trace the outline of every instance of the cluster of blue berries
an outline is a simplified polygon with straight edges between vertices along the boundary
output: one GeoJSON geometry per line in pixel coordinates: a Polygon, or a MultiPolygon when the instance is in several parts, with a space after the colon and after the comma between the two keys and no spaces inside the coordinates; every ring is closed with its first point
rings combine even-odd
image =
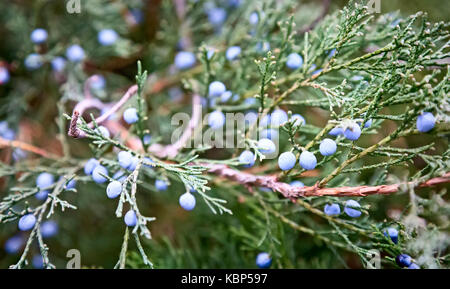
{"type": "Polygon", "coordinates": [[[420,269],[420,267],[415,263],[413,263],[413,261],[411,257],[409,255],[405,254],[401,254],[396,257],[396,264],[403,268],[406,267],[409,269],[420,269]]]}
{"type": "MultiPolygon", "coordinates": [[[[344,210],[345,214],[346,214],[350,217],[355,218],[360,217],[362,213],[361,212],[359,208],[361,207],[360,205],[357,201],[353,200],[349,200],[345,202],[344,210]]],[[[324,213],[329,216],[334,216],[339,215],[341,214],[341,210],[339,204],[335,203],[331,203],[333,204],[326,204],[324,207],[324,213]]]]}
{"type": "Polygon", "coordinates": [[[86,163],[84,167],[84,171],[86,175],[91,175],[93,180],[97,183],[100,184],[105,183],[108,179],[104,176],[108,176],[108,172],[107,168],[101,165],[99,161],[93,158],[90,158],[86,163]]]}

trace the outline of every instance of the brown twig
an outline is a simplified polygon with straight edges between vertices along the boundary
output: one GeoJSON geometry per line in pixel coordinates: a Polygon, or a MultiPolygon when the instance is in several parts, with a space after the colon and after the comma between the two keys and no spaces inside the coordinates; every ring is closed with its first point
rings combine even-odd
{"type": "Polygon", "coordinates": [[[27,143],[21,141],[13,140],[7,140],[1,137],[0,138],[0,148],[6,147],[10,147],[22,149],[22,150],[34,153],[43,157],[51,159],[59,159],[60,157],[53,154],[42,149],[27,143]]]}
{"type": "Polygon", "coordinates": [[[270,188],[274,191],[281,193],[283,196],[292,200],[299,197],[318,196],[333,196],[337,197],[352,196],[357,196],[362,197],[377,194],[391,194],[397,192],[401,186],[406,184],[415,185],[418,187],[429,187],[450,182],[450,172],[447,173],[440,177],[433,178],[427,181],[417,184],[413,182],[394,184],[389,185],[371,186],[344,187],[326,188],[320,188],[317,186],[293,187],[286,183],[279,182],[275,175],[258,176],[232,169],[225,165],[215,164],[217,165],[205,165],[209,167],[208,172],[212,173],[239,183],[247,187],[252,187],[254,186],[270,188]]]}

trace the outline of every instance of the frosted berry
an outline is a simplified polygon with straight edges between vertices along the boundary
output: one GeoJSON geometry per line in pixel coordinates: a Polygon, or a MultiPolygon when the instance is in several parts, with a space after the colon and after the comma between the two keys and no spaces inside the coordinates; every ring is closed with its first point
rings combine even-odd
{"type": "Polygon", "coordinates": [[[33,30],[30,36],[32,42],[36,44],[40,44],[45,42],[47,40],[48,36],[48,34],[46,30],[41,28],[36,28],[38,29],[33,30]]]}
{"type": "Polygon", "coordinates": [[[232,96],[232,92],[230,91],[225,91],[220,97],[220,101],[224,103],[230,100],[232,96]]]}
{"type": "Polygon", "coordinates": [[[218,81],[213,81],[213,82],[209,84],[209,96],[214,97],[219,97],[226,91],[226,87],[225,86],[222,82],[218,81]]]}
{"type": "Polygon", "coordinates": [[[427,132],[433,129],[435,125],[436,120],[433,114],[429,112],[425,112],[418,116],[416,123],[417,127],[417,129],[421,132],[427,132]]]}
{"type": "Polygon", "coordinates": [[[258,140],[258,147],[260,152],[264,154],[271,154],[275,152],[276,151],[276,147],[274,143],[269,139],[265,138],[258,140]]]}
{"type": "Polygon", "coordinates": [[[300,156],[299,161],[301,167],[306,170],[312,170],[316,167],[317,163],[317,160],[314,154],[308,151],[303,151],[300,156]]]}
{"type": "Polygon", "coordinates": [[[40,227],[40,230],[43,238],[48,238],[52,237],[57,234],[59,229],[58,225],[55,221],[51,220],[50,220],[43,222],[40,227]]]}
{"type": "Polygon", "coordinates": [[[40,174],[39,174],[36,180],[36,186],[40,188],[40,189],[44,189],[51,186],[54,182],[54,176],[49,173],[42,173],[40,174]]]}
{"type": "Polygon", "coordinates": [[[401,254],[396,257],[396,263],[401,267],[409,267],[412,263],[412,259],[409,255],[405,254],[401,254]]]}
{"type": "Polygon", "coordinates": [[[41,67],[43,63],[43,61],[41,55],[34,53],[32,53],[26,57],[24,61],[25,67],[29,70],[35,70],[41,67]]]}
{"type": "Polygon", "coordinates": [[[283,171],[292,169],[295,165],[296,163],[296,159],[295,155],[291,152],[285,152],[281,154],[278,159],[278,164],[281,170],[283,170],[283,171]]]}
{"type": "Polygon", "coordinates": [[[335,141],[328,138],[325,138],[325,139],[321,141],[319,148],[320,152],[323,156],[328,156],[332,155],[336,152],[337,146],[335,141]]]}
{"type": "Polygon", "coordinates": [[[182,208],[188,211],[193,210],[196,204],[196,200],[194,196],[191,193],[187,192],[183,194],[182,194],[179,199],[179,203],[182,208]]]}
{"type": "Polygon", "coordinates": [[[299,54],[295,53],[292,53],[288,55],[286,65],[289,69],[295,70],[301,68],[303,64],[303,59],[299,54]]]}
{"type": "Polygon", "coordinates": [[[4,84],[8,82],[9,82],[10,76],[8,69],[4,67],[0,66],[0,85],[4,84]]]}
{"type": "Polygon", "coordinates": [[[346,200],[344,211],[349,217],[356,218],[360,216],[362,214],[360,210],[354,208],[360,208],[360,204],[357,201],[353,200],[348,200],[347,202],[346,200]]]}
{"type": "Polygon", "coordinates": [[[252,25],[257,25],[259,21],[259,16],[257,12],[252,12],[249,17],[249,23],[252,25]]]}
{"type": "Polygon", "coordinates": [[[75,44],[67,48],[66,52],[66,56],[69,61],[74,62],[79,62],[85,59],[85,53],[83,49],[80,45],[75,44]]]}
{"type": "Polygon", "coordinates": [[[272,113],[270,118],[272,126],[278,126],[288,121],[288,116],[286,112],[284,110],[280,109],[275,109],[272,113]]]}
{"type": "Polygon", "coordinates": [[[45,190],[46,191],[39,191],[39,192],[35,194],[35,198],[39,200],[43,200],[47,199],[49,191],[45,190]]]}
{"type": "Polygon", "coordinates": [[[329,131],[329,135],[333,136],[337,136],[342,135],[344,134],[344,130],[340,127],[336,127],[334,128],[329,131]]]}
{"type": "Polygon", "coordinates": [[[225,115],[220,111],[218,111],[216,110],[209,115],[208,119],[208,123],[210,127],[214,129],[218,129],[222,127],[225,123],[225,115]]]}
{"type": "Polygon", "coordinates": [[[101,45],[105,46],[109,46],[115,43],[119,37],[116,31],[112,29],[104,29],[98,32],[98,41],[101,45]]]}
{"type": "Polygon", "coordinates": [[[345,138],[346,138],[353,141],[358,140],[361,134],[361,129],[359,125],[355,123],[354,123],[345,129],[344,134],[345,138]]]}
{"type": "Polygon", "coordinates": [[[137,122],[139,118],[138,115],[137,110],[134,108],[129,108],[125,110],[123,114],[123,118],[128,124],[132,124],[137,122]]]}
{"type": "Polygon", "coordinates": [[[192,67],[196,64],[196,58],[194,53],[186,51],[181,51],[176,54],[174,62],[175,62],[175,65],[178,69],[183,70],[188,69],[192,67]]]}
{"type": "Polygon", "coordinates": [[[151,141],[151,135],[149,134],[145,134],[143,137],[143,142],[145,145],[149,145],[151,141]]]}
{"type": "Polygon", "coordinates": [[[125,181],[127,177],[126,178],[125,172],[124,172],[120,170],[121,171],[118,171],[114,174],[112,178],[115,180],[116,180],[122,183],[123,182],[125,181]]]}
{"type": "Polygon", "coordinates": [[[293,181],[289,184],[293,187],[304,187],[304,183],[300,181],[296,180],[297,181],[293,181]]]}
{"type": "Polygon", "coordinates": [[[113,182],[109,183],[106,190],[108,198],[113,199],[117,197],[121,194],[122,190],[122,186],[121,182],[117,181],[111,181],[113,182]]]}
{"type": "Polygon", "coordinates": [[[420,266],[416,265],[418,264],[412,263],[409,267],[408,265],[408,269],[420,269],[420,266]]]}
{"type": "Polygon", "coordinates": [[[390,237],[390,238],[396,245],[398,242],[398,230],[394,228],[388,228],[384,233],[384,234],[386,237],[390,237]]]}
{"type": "Polygon", "coordinates": [[[244,167],[248,168],[253,166],[255,162],[255,156],[251,151],[245,150],[240,154],[239,159],[240,165],[241,163],[244,167]]]}
{"type": "Polygon", "coordinates": [[[293,122],[294,126],[297,126],[304,125],[306,122],[304,118],[304,117],[299,114],[294,114],[293,116],[292,114],[291,121],[293,122]]]}
{"type": "Polygon", "coordinates": [[[337,204],[326,204],[324,208],[324,213],[329,216],[339,215],[341,213],[340,206],[337,204]]]}
{"type": "Polygon", "coordinates": [[[133,210],[129,210],[125,215],[124,217],[124,221],[127,226],[132,227],[136,226],[137,222],[137,218],[136,214],[133,210]]]}
{"type": "Polygon", "coordinates": [[[102,175],[104,175],[108,176],[108,172],[106,168],[104,166],[100,165],[96,166],[92,173],[92,177],[95,182],[100,184],[106,182],[107,180],[107,178],[102,175]]]}
{"type": "Polygon", "coordinates": [[[211,24],[216,27],[220,27],[225,21],[227,16],[226,10],[222,8],[218,7],[217,8],[213,8],[208,10],[208,19],[211,24]]]}
{"type": "Polygon", "coordinates": [[[96,166],[100,165],[99,164],[99,161],[94,158],[90,158],[86,163],[84,167],[84,171],[86,175],[91,175],[96,166]]]}
{"type": "Polygon", "coordinates": [[[18,235],[17,235],[8,239],[5,243],[4,247],[5,251],[9,254],[14,254],[18,252],[23,245],[24,243],[24,241],[22,237],[18,235]]]}
{"type": "Polygon", "coordinates": [[[260,138],[265,138],[273,140],[273,139],[277,139],[279,136],[278,131],[274,129],[266,129],[260,132],[260,138]]]}
{"type": "Polygon", "coordinates": [[[27,231],[32,229],[35,225],[36,221],[36,217],[32,214],[26,214],[20,218],[18,224],[18,228],[22,231],[27,231]]]}
{"type": "Polygon", "coordinates": [[[134,171],[136,169],[137,165],[139,162],[139,161],[138,157],[134,157],[136,156],[132,157],[132,159],[131,163],[127,169],[130,171],[134,171]]]}
{"type": "Polygon", "coordinates": [[[133,157],[131,153],[127,151],[122,151],[117,154],[118,159],[118,162],[121,167],[125,169],[129,169],[128,168],[132,163],[133,159],[132,159],[133,157]]]}
{"type": "Polygon", "coordinates": [[[105,88],[106,82],[106,81],[105,77],[99,74],[97,74],[90,77],[90,87],[95,90],[101,90],[105,88]]]}
{"type": "Polygon", "coordinates": [[[66,60],[62,57],[58,56],[51,60],[51,66],[53,70],[54,71],[58,72],[62,72],[64,69],[66,65],[66,60]]]}
{"type": "Polygon", "coordinates": [[[106,138],[110,138],[110,134],[109,130],[105,127],[103,126],[99,126],[96,130],[96,132],[100,134],[104,137],[106,138]]]}
{"type": "Polygon", "coordinates": [[[226,58],[230,61],[237,59],[238,57],[241,53],[241,48],[238,46],[230,46],[226,51],[226,58]]]}
{"type": "Polygon", "coordinates": [[[163,180],[157,179],[155,182],[155,186],[157,190],[162,191],[163,191],[167,190],[168,186],[168,183],[167,182],[163,180]]]}
{"type": "Polygon", "coordinates": [[[38,255],[34,255],[32,259],[32,264],[35,269],[42,269],[44,268],[43,257],[41,255],[37,254],[38,255]]]}
{"type": "Polygon", "coordinates": [[[268,268],[271,266],[272,260],[269,254],[265,252],[261,252],[263,253],[259,253],[256,258],[256,264],[259,268],[263,269],[268,268]]]}

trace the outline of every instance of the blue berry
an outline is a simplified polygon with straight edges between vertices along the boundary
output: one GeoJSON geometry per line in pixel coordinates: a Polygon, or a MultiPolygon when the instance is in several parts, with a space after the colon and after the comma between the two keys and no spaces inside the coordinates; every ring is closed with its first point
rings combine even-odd
{"type": "Polygon", "coordinates": [[[258,254],[256,258],[256,264],[259,268],[263,269],[268,268],[271,266],[272,260],[269,254],[265,252],[262,252],[258,254]]]}
{"type": "Polygon", "coordinates": [[[278,159],[278,164],[281,170],[285,171],[288,170],[292,169],[295,165],[296,163],[296,159],[295,155],[291,152],[285,152],[281,154],[278,159]]]}
{"type": "Polygon", "coordinates": [[[133,158],[132,154],[126,151],[122,151],[117,154],[118,159],[118,162],[121,167],[125,169],[129,169],[127,168],[132,164],[133,158]]]}
{"type": "Polygon", "coordinates": [[[53,71],[60,72],[62,72],[64,69],[66,65],[66,60],[62,57],[58,56],[51,60],[51,64],[53,71]]]}
{"type": "Polygon", "coordinates": [[[303,151],[300,156],[299,161],[301,167],[306,170],[312,170],[316,167],[317,163],[317,160],[314,154],[308,151],[303,151]]]}
{"type": "Polygon", "coordinates": [[[155,186],[157,190],[162,191],[168,190],[167,189],[168,187],[168,183],[164,180],[157,179],[155,182],[155,186]]]}
{"type": "Polygon", "coordinates": [[[139,159],[136,157],[132,157],[132,160],[130,165],[127,169],[130,171],[134,171],[136,169],[138,162],[139,164],[139,159]]]}
{"type": "Polygon", "coordinates": [[[336,127],[332,129],[331,129],[329,133],[329,135],[333,136],[337,136],[342,135],[344,134],[344,130],[340,127],[336,127]]]}
{"type": "Polygon", "coordinates": [[[396,263],[401,267],[409,267],[412,263],[412,259],[409,255],[405,254],[401,254],[396,257],[396,263]]]}
{"type": "Polygon", "coordinates": [[[101,45],[105,46],[109,46],[115,43],[119,37],[116,31],[112,29],[104,29],[98,32],[98,41],[101,45]]]}
{"type": "Polygon", "coordinates": [[[249,125],[253,125],[257,120],[258,116],[256,112],[254,111],[250,111],[245,114],[245,121],[246,125],[251,126],[249,125]]]}
{"type": "Polygon", "coordinates": [[[38,255],[34,255],[32,259],[32,264],[35,269],[43,269],[44,267],[43,259],[41,255],[37,254],[38,255]]]}
{"type": "Polygon", "coordinates": [[[295,53],[292,53],[288,55],[287,59],[286,66],[291,69],[294,70],[301,68],[303,64],[303,59],[299,54],[295,53]]]}
{"type": "Polygon", "coordinates": [[[436,121],[436,120],[433,114],[429,112],[425,112],[418,116],[416,123],[417,127],[417,129],[421,132],[427,132],[433,129],[435,125],[436,121]]]}
{"type": "Polygon", "coordinates": [[[188,69],[192,67],[196,64],[196,58],[194,53],[186,51],[181,51],[177,53],[175,57],[175,65],[178,69],[183,70],[188,69]]]}
{"type": "Polygon", "coordinates": [[[38,29],[33,30],[30,36],[32,42],[36,44],[40,44],[46,41],[48,37],[48,34],[46,30],[41,28],[36,28],[38,29]]]}
{"type": "Polygon", "coordinates": [[[188,211],[193,210],[196,204],[196,200],[194,196],[191,193],[187,192],[183,194],[182,194],[179,199],[179,203],[182,208],[188,211]]]}
{"type": "Polygon", "coordinates": [[[270,127],[271,125],[271,115],[269,114],[267,115],[266,115],[261,119],[259,123],[260,127],[270,127]]]}
{"type": "Polygon", "coordinates": [[[40,188],[40,189],[44,189],[51,186],[54,182],[54,176],[48,173],[44,172],[44,173],[39,174],[36,180],[36,186],[40,188]]]}
{"type": "Polygon", "coordinates": [[[226,91],[226,87],[225,86],[222,82],[218,81],[213,81],[213,82],[209,84],[209,96],[214,97],[219,97],[226,91]]]}
{"type": "Polygon", "coordinates": [[[80,45],[75,44],[67,48],[66,52],[66,56],[68,60],[75,63],[84,60],[85,56],[85,53],[83,49],[80,45]]]}
{"type": "Polygon", "coordinates": [[[271,122],[272,126],[279,126],[288,121],[288,116],[286,112],[284,110],[280,109],[275,109],[272,113],[270,117],[271,122]]]}
{"type": "Polygon", "coordinates": [[[149,145],[151,141],[151,135],[149,134],[145,134],[143,137],[143,142],[145,145],[149,145]]]}
{"type": "Polygon", "coordinates": [[[132,124],[137,122],[139,118],[137,111],[135,108],[129,108],[124,111],[123,116],[124,119],[128,124],[132,124]]]}
{"type": "Polygon", "coordinates": [[[333,49],[328,53],[328,57],[330,58],[334,56],[336,53],[336,49],[335,48],[333,49]]]}
{"type": "Polygon", "coordinates": [[[65,186],[64,189],[68,190],[70,189],[74,189],[76,185],[76,181],[74,179],[70,180],[65,186]]]}
{"type": "Polygon", "coordinates": [[[360,204],[357,201],[353,200],[348,200],[347,202],[346,200],[344,211],[349,217],[356,218],[360,216],[362,214],[360,210],[354,208],[360,208],[360,204]]]}
{"type": "Polygon", "coordinates": [[[114,174],[112,178],[115,180],[116,180],[122,183],[123,182],[125,181],[127,177],[126,178],[125,172],[124,172],[120,170],[118,171],[114,174]]]}
{"type": "Polygon", "coordinates": [[[304,117],[299,114],[293,114],[291,118],[292,123],[293,121],[294,126],[297,126],[304,125],[306,122],[304,118],[304,117]]]}
{"type": "Polygon", "coordinates": [[[326,204],[324,208],[324,213],[329,216],[339,215],[341,212],[340,207],[339,205],[334,203],[335,204],[326,204]]]}
{"type": "Polygon", "coordinates": [[[335,141],[328,138],[325,138],[325,139],[321,141],[319,148],[320,152],[323,156],[328,156],[332,155],[336,152],[337,146],[335,141]]]}
{"type": "Polygon", "coordinates": [[[32,229],[35,225],[36,221],[36,217],[32,214],[26,214],[19,219],[18,226],[19,230],[23,231],[27,231],[32,229]]]}
{"type": "Polygon", "coordinates": [[[275,152],[276,151],[276,147],[274,143],[269,139],[265,138],[258,140],[258,147],[260,152],[264,154],[271,154],[275,152]]]}
{"type": "Polygon", "coordinates": [[[137,218],[136,214],[133,210],[129,210],[125,215],[124,217],[124,221],[127,226],[132,227],[136,226],[137,222],[137,218]]]}
{"type": "Polygon", "coordinates": [[[99,161],[94,158],[90,158],[86,163],[84,167],[84,171],[86,175],[91,175],[96,166],[98,166],[100,164],[99,161]]]}
{"type": "Polygon", "coordinates": [[[226,10],[222,8],[218,7],[219,8],[213,8],[208,10],[208,19],[211,24],[216,27],[218,27],[222,25],[226,19],[227,15],[226,10]]]}
{"type": "Polygon", "coordinates": [[[374,120],[370,119],[366,121],[364,125],[364,128],[368,128],[372,125],[373,121],[374,120]]]}
{"type": "Polygon", "coordinates": [[[217,111],[217,110],[210,114],[208,118],[208,122],[209,126],[213,129],[217,129],[222,128],[225,123],[225,116],[221,111],[217,111]]]}
{"type": "Polygon", "coordinates": [[[90,77],[90,87],[95,90],[101,90],[105,88],[106,82],[106,81],[105,77],[99,74],[97,74],[90,77]]]}
{"type": "Polygon", "coordinates": [[[5,251],[9,254],[14,254],[18,252],[23,245],[24,243],[24,241],[22,237],[18,235],[17,235],[8,239],[5,243],[4,247],[5,251]]]}
{"type": "Polygon", "coordinates": [[[8,69],[4,67],[0,66],[0,85],[2,85],[8,82],[9,82],[10,76],[8,69]]]}
{"type": "Polygon", "coordinates": [[[245,150],[240,154],[239,159],[240,165],[241,163],[244,167],[248,168],[253,166],[255,162],[255,156],[251,151],[245,150]]]}
{"type": "Polygon", "coordinates": [[[359,125],[355,123],[354,123],[345,129],[344,134],[345,138],[346,138],[353,141],[358,140],[361,134],[361,129],[359,125]]]}
{"type": "Polygon", "coordinates": [[[398,230],[394,228],[388,228],[384,233],[384,234],[386,237],[390,237],[392,241],[396,244],[398,243],[398,230]]]}
{"type": "Polygon", "coordinates": [[[408,265],[408,269],[420,269],[420,266],[416,265],[418,264],[412,263],[409,267],[408,265]]]}
{"type": "Polygon", "coordinates": [[[293,187],[304,187],[304,183],[300,181],[296,180],[294,181],[293,181],[289,184],[293,187]]]}
{"type": "Polygon", "coordinates": [[[104,137],[106,138],[110,138],[110,133],[107,128],[103,126],[99,126],[95,131],[100,134],[104,137]]]}
{"type": "Polygon", "coordinates": [[[122,186],[121,182],[117,181],[111,181],[113,182],[109,183],[106,190],[108,198],[113,199],[117,197],[121,194],[122,190],[122,186]]]}
{"type": "Polygon", "coordinates": [[[102,175],[104,175],[108,176],[108,172],[106,168],[104,166],[100,165],[96,166],[92,173],[92,177],[95,182],[100,184],[106,182],[107,180],[107,178],[102,175]]]}
{"type": "Polygon", "coordinates": [[[58,229],[58,225],[55,221],[51,220],[49,220],[44,222],[43,222],[40,227],[40,230],[43,238],[48,238],[52,237],[58,233],[59,227],[58,229]]]}
{"type": "Polygon", "coordinates": [[[279,136],[278,131],[274,129],[266,129],[260,132],[260,138],[267,138],[273,140],[273,139],[277,139],[279,136]]]}
{"type": "Polygon", "coordinates": [[[259,16],[257,12],[252,12],[249,17],[249,23],[252,25],[257,25],[259,21],[259,16]]]}
{"type": "Polygon", "coordinates": [[[232,95],[232,92],[230,91],[225,91],[220,97],[220,101],[224,103],[225,102],[226,102],[231,99],[232,95]]]}
{"type": "Polygon", "coordinates": [[[151,159],[148,157],[146,157],[142,160],[144,160],[143,165],[146,167],[153,168],[155,164],[155,162],[151,159]]]}
{"type": "Polygon", "coordinates": [[[39,200],[43,200],[47,199],[49,191],[45,190],[46,191],[39,191],[39,192],[35,194],[35,198],[39,200]]]}
{"type": "Polygon", "coordinates": [[[241,53],[241,48],[238,46],[230,46],[226,51],[226,58],[230,61],[237,59],[238,57],[241,53]]]}
{"type": "Polygon", "coordinates": [[[26,58],[24,62],[25,66],[28,70],[35,70],[41,67],[43,63],[41,55],[34,53],[31,54],[26,57],[26,58]]]}

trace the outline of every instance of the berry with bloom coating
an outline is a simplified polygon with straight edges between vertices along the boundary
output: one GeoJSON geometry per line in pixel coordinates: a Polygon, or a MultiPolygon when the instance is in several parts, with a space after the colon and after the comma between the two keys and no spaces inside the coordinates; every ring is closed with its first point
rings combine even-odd
{"type": "Polygon", "coordinates": [[[33,30],[30,36],[32,42],[36,44],[40,44],[46,41],[48,37],[48,34],[46,30],[41,28],[36,28],[38,29],[33,30]]]}
{"type": "Polygon", "coordinates": [[[112,29],[104,29],[98,32],[98,41],[101,45],[106,46],[108,46],[114,44],[117,40],[119,36],[118,36],[117,32],[112,29]]]}
{"type": "Polygon", "coordinates": [[[348,139],[353,141],[358,140],[361,134],[361,129],[359,125],[355,123],[354,123],[347,127],[344,132],[344,136],[348,139]]]}
{"type": "Polygon", "coordinates": [[[405,254],[401,254],[396,257],[396,263],[401,267],[409,267],[412,263],[412,259],[409,255],[405,254]]]}
{"type": "Polygon", "coordinates": [[[127,169],[131,164],[133,160],[131,159],[133,158],[132,154],[127,151],[122,151],[117,154],[119,164],[122,168],[127,169]]]}
{"type": "Polygon", "coordinates": [[[286,112],[284,110],[280,109],[275,109],[272,113],[270,117],[270,119],[272,126],[278,126],[288,121],[288,116],[286,112]]]}
{"type": "Polygon", "coordinates": [[[320,152],[323,156],[328,156],[332,155],[336,152],[337,146],[335,141],[328,138],[325,138],[325,139],[321,141],[319,148],[320,152]]]}
{"type": "Polygon", "coordinates": [[[408,265],[408,269],[420,269],[420,268],[417,264],[413,263],[409,266],[408,265]]]}
{"type": "Polygon", "coordinates": [[[278,131],[274,129],[266,129],[262,131],[261,132],[259,136],[261,137],[259,138],[267,138],[272,140],[273,139],[277,139],[279,136],[278,131]]]}
{"type": "Polygon", "coordinates": [[[300,156],[299,160],[300,166],[306,170],[312,170],[315,168],[317,164],[317,160],[314,154],[308,151],[303,151],[300,156]]]}
{"type": "Polygon", "coordinates": [[[129,108],[125,110],[123,114],[123,118],[128,124],[132,124],[137,122],[139,118],[138,115],[137,110],[134,108],[129,108]]]}
{"type": "Polygon", "coordinates": [[[221,111],[217,111],[217,110],[210,114],[208,118],[208,122],[209,126],[213,129],[217,129],[222,128],[225,123],[225,116],[221,111]]]}
{"type": "Polygon", "coordinates": [[[386,237],[390,237],[391,241],[392,240],[396,245],[398,241],[398,230],[394,228],[388,228],[384,233],[384,234],[386,237]]]}
{"type": "Polygon", "coordinates": [[[333,136],[337,136],[345,134],[344,133],[343,129],[340,127],[336,127],[334,128],[329,131],[329,135],[333,136]]]}
{"type": "Polygon", "coordinates": [[[425,112],[418,116],[416,123],[417,127],[417,129],[421,132],[427,132],[433,129],[435,125],[436,120],[433,114],[429,112],[425,112]]]}
{"type": "Polygon", "coordinates": [[[258,147],[260,152],[264,154],[271,154],[275,152],[276,151],[276,147],[274,143],[269,139],[265,138],[258,140],[258,147]]]}
{"type": "Polygon", "coordinates": [[[42,225],[41,224],[40,229],[42,236],[42,237],[47,238],[49,238],[57,234],[58,232],[58,225],[55,221],[51,220],[50,220],[43,222],[42,225]]]}
{"type": "Polygon", "coordinates": [[[272,260],[269,254],[265,252],[262,252],[258,254],[256,258],[256,264],[259,268],[263,269],[268,268],[271,266],[272,260]]]}
{"type": "Polygon", "coordinates": [[[113,182],[109,183],[106,190],[108,198],[112,199],[117,197],[121,194],[122,190],[122,186],[121,182],[117,181],[111,181],[113,182]]]}
{"type": "Polygon", "coordinates": [[[194,196],[191,193],[187,192],[183,194],[182,194],[179,199],[179,203],[182,208],[188,211],[193,210],[196,204],[196,200],[194,196]]]}
{"type": "Polygon", "coordinates": [[[230,91],[225,91],[220,97],[220,101],[223,102],[227,102],[232,96],[232,92],[230,91]]]}
{"type": "Polygon", "coordinates": [[[108,172],[106,168],[104,166],[100,165],[96,166],[92,173],[92,177],[95,182],[100,184],[106,182],[107,180],[107,178],[102,175],[104,175],[108,176],[108,172]]]}
{"type": "Polygon", "coordinates": [[[94,158],[90,158],[86,163],[84,167],[84,171],[86,175],[91,175],[96,166],[100,165],[99,164],[99,161],[94,158]]]}
{"type": "Polygon", "coordinates": [[[294,114],[293,116],[292,114],[291,121],[293,122],[294,126],[297,126],[304,125],[306,122],[304,118],[304,117],[299,114],[294,114]]]}
{"type": "Polygon", "coordinates": [[[208,13],[208,19],[211,24],[217,28],[221,26],[224,22],[226,20],[227,14],[225,9],[218,7],[214,7],[216,8],[209,9],[207,13],[208,13]]]}
{"type": "Polygon", "coordinates": [[[240,164],[244,165],[242,166],[248,168],[253,166],[255,162],[255,156],[251,151],[245,150],[240,154],[239,159],[240,164]]]}
{"type": "Polygon", "coordinates": [[[47,190],[43,191],[39,191],[39,192],[35,194],[35,198],[39,200],[43,200],[47,199],[49,191],[47,190]]]}
{"type": "Polygon", "coordinates": [[[82,61],[85,57],[85,53],[83,49],[80,45],[75,44],[67,48],[66,52],[66,56],[69,61],[74,62],[78,62],[82,61]]]}
{"type": "Polygon", "coordinates": [[[8,69],[4,67],[0,66],[0,85],[4,84],[8,82],[9,82],[10,76],[8,69]]]}
{"type": "Polygon", "coordinates": [[[237,59],[241,52],[241,48],[238,46],[230,46],[226,51],[226,58],[230,61],[237,59]]]}
{"type": "Polygon", "coordinates": [[[337,204],[326,204],[324,208],[324,213],[329,216],[339,215],[341,213],[340,208],[341,207],[337,204]]]}
{"type": "Polygon", "coordinates": [[[97,74],[90,77],[90,87],[95,90],[101,90],[105,88],[106,82],[105,77],[99,74],[97,74]]]}
{"type": "Polygon", "coordinates": [[[95,131],[98,133],[100,133],[103,137],[108,138],[110,138],[110,133],[107,128],[103,126],[99,126],[95,131]]]}
{"type": "Polygon", "coordinates": [[[294,70],[301,68],[303,64],[303,59],[299,54],[295,53],[292,53],[288,55],[287,59],[286,66],[291,69],[294,70]]]}
{"type": "Polygon", "coordinates": [[[43,63],[41,55],[34,53],[30,54],[29,54],[24,61],[25,67],[29,70],[35,70],[41,67],[43,63]]]}
{"type": "Polygon", "coordinates": [[[39,174],[36,180],[36,186],[42,189],[46,188],[50,186],[54,183],[54,176],[49,173],[44,172],[44,173],[39,174]]]}
{"type": "Polygon", "coordinates": [[[293,181],[289,184],[293,187],[304,187],[304,183],[300,181],[296,180],[297,181],[293,181]]]}
{"type": "Polygon", "coordinates": [[[124,221],[127,226],[132,227],[136,226],[137,222],[137,218],[136,214],[133,210],[129,210],[125,215],[124,217],[124,221]]]}
{"type": "Polygon", "coordinates": [[[145,134],[143,137],[143,142],[145,145],[149,145],[151,141],[151,135],[149,134],[145,134]]]}
{"type": "Polygon", "coordinates": [[[252,12],[249,17],[249,23],[252,25],[257,25],[259,21],[259,16],[257,12],[252,12]]]}
{"type": "Polygon", "coordinates": [[[32,214],[26,214],[20,218],[18,224],[18,228],[22,231],[27,231],[33,228],[36,222],[36,217],[32,214]]]}
{"type": "Polygon", "coordinates": [[[120,181],[118,182],[123,182],[127,179],[126,178],[125,172],[124,172],[120,170],[118,171],[114,174],[112,178],[115,180],[120,181]]]}
{"type": "Polygon", "coordinates": [[[209,96],[214,97],[219,97],[226,91],[226,87],[225,86],[222,82],[218,81],[213,81],[209,86],[209,96]]]}
{"type": "Polygon", "coordinates": [[[178,69],[183,70],[188,69],[192,67],[196,64],[196,58],[194,53],[186,51],[181,51],[176,54],[174,62],[175,62],[175,65],[178,69]]]}
{"type": "Polygon", "coordinates": [[[66,60],[62,57],[58,56],[51,60],[51,64],[53,71],[60,72],[62,72],[64,69],[66,65],[66,60]]]}
{"type": "Polygon", "coordinates": [[[353,200],[348,200],[347,202],[346,200],[344,211],[347,215],[353,218],[357,218],[358,217],[362,214],[360,210],[354,208],[360,208],[360,204],[357,201],[353,200]]]}
{"type": "Polygon", "coordinates": [[[8,239],[5,243],[4,247],[5,251],[9,254],[14,254],[18,252],[23,245],[24,243],[24,241],[22,237],[18,235],[17,235],[8,239]]]}
{"type": "Polygon", "coordinates": [[[162,191],[163,191],[167,190],[168,186],[168,183],[167,182],[163,180],[157,179],[155,182],[155,186],[157,190],[162,191]]]}
{"type": "Polygon", "coordinates": [[[33,256],[32,260],[32,264],[35,269],[42,269],[44,268],[43,257],[41,255],[37,254],[33,256]]]}
{"type": "Polygon", "coordinates": [[[283,171],[292,169],[295,165],[296,163],[296,159],[295,155],[291,152],[285,152],[281,154],[278,159],[278,164],[281,170],[283,170],[283,171]]]}
{"type": "Polygon", "coordinates": [[[131,163],[127,169],[130,171],[134,171],[136,168],[139,161],[140,160],[136,157],[132,157],[132,159],[131,163]]]}

